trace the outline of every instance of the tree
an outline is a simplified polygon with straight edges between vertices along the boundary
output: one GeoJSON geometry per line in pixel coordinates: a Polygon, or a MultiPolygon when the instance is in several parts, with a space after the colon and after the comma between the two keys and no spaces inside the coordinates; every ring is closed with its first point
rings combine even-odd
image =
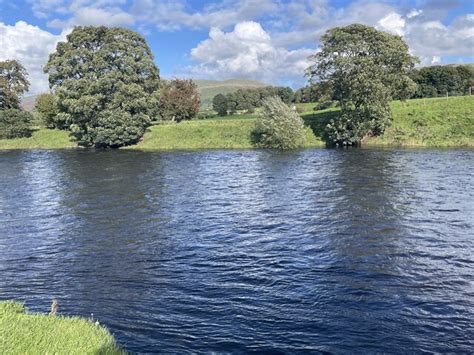
{"type": "Polygon", "coordinates": [[[131,30],[120,28],[109,28],[103,27],[76,27],[67,37],[67,41],[58,44],[55,52],[50,55],[45,71],[49,76],[50,88],[54,90],[58,98],[58,107],[61,119],[66,121],[73,137],[83,146],[107,147],[116,148],[137,143],[157,113],[158,104],[159,72],[153,61],[153,56],[144,38],[131,30]]]}
{"type": "Polygon", "coordinates": [[[16,138],[27,137],[31,136],[31,132],[32,132],[30,124],[32,119],[32,115],[28,112],[15,109],[2,109],[0,112],[0,139],[11,139],[16,138]]]}
{"type": "Polygon", "coordinates": [[[217,94],[213,99],[213,109],[217,112],[219,116],[226,116],[227,114],[228,106],[226,97],[222,94],[217,94]]]}
{"type": "Polygon", "coordinates": [[[264,99],[262,103],[262,109],[257,117],[254,129],[252,133],[252,141],[257,147],[278,149],[283,150],[287,150],[299,148],[303,145],[305,137],[304,124],[302,119],[297,113],[292,110],[277,96],[264,99]]]}
{"type": "Polygon", "coordinates": [[[200,103],[200,99],[196,84],[192,80],[174,79],[163,85],[160,96],[159,111],[162,119],[175,121],[179,122],[183,120],[190,120],[194,118],[199,111],[200,103]]]}
{"type": "Polygon", "coordinates": [[[287,104],[288,104],[293,101],[294,97],[294,93],[292,89],[289,87],[278,87],[277,89],[278,95],[281,99],[281,100],[287,104]]]}
{"type": "Polygon", "coordinates": [[[49,128],[67,129],[67,122],[64,121],[59,113],[57,98],[54,94],[41,94],[36,98],[35,107],[46,127],[49,128]]]}
{"type": "Polygon", "coordinates": [[[21,95],[28,90],[30,84],[28,80],[28,75],[26,70],[21,63],[16,60],[7,60],[5,61],[0,61],[0,109],[19,109],[20,107],[21,95]]]}
{"type": "Polygon", "coordinates": [[[407,91],[413,92],[415,86],[408,74],[413,68],[417,59],[409,54],[408,47],[401,37],[383,32],[361,24],[353,24],[345,27],[338,27],[328,30],[321,38],[322,45],[321,50],[312,57],[314,64],[307,69],[307,73],[313,81],[318,80],[325,82],[331,87],[333,98],[339,101],[341,108],[341,116],[331,121],[327,128],[328,137],[337,145],[347,145],[358,144],[366,134],[381,135],[391,118],[389,103],[393,97],[408,96],[407,91]]]}

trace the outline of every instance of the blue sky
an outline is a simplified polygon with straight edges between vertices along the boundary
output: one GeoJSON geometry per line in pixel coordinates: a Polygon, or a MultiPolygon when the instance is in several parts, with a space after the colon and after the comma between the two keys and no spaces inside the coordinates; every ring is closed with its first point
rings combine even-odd
{"type": "Polygon", "coordinates": [[[11,58],[21,60],[30,74],[31,93],[47,92],[47,78],[42,72],[42,67],[58,42],[63,40],[75,25],[99,25],[128,27],[144,35],[153,51],[162,76],[214,79],[245,78],[254,79],[277,85],[289,85],[295,88],[305,84],[304,70],[309,64],[308,57],[317,49],[320,37],[328,28],[355,23],[363,23],[401,36],[407,41],[413,54],[420,57],[421,65],[474,62],[474,2],[463,0],[407,0],[395,1],[355,0],[226,0],[220,1],[164,0],[0,0],[0,60],[11,58]]]}

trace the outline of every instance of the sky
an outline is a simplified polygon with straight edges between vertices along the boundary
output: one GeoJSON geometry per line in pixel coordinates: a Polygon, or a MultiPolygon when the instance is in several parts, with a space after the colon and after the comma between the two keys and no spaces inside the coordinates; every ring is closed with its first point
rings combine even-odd
{"type": "Polygon", "coordinates": [[[355,23],[361,23],[402,36],[409,46],[412,53],[420,58],[420,65],[474,62],[474,1],[466,0],[331,0],[224,0],[218,1],[172,0],[0,0],[0,60],[11,59],[20,60],[28,71],[31,84],[29,95],[48,91],[48,80],[42,69],[59,41],[63,41],[76,25],[100,25],[131,28],[144,36],[153,52],[162,77],[179,77],[222,80],[233,78],[255,79],[274,85],[285,85],[297,88],[305,84],[304,70],[311,64],[308,57],[316,52],[322,34],[329,28],[355,23]]]}

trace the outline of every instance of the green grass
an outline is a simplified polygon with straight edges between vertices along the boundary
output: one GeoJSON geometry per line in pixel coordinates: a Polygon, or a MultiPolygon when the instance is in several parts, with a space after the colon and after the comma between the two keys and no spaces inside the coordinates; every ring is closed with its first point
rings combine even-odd
{"type": "MultiPolygon", "coordinates": [[[[410,100],[406,102],[394,101],[392,105],[393,115],[393,123],[382,136],[366,138],[362,145],[371,146],[466,147],[474,147],[474,97],[459,97],[410,100]]],[[[129,149],[158,150],[191,149],[249,149],[253,147],[250,141],[250,136],[255,120],[255,114],[247,114],[201,120],[187,121],[179,123],[163,123],[152,126],[139,144],[126,148],[129,149]]],[[[0,149],[18,149],[41,148],[46,149],[71,148],[76,145],[69,140],[68,134],[64,131],[39,129],[29,138],[6,140],[0,140],[0,149]]],[[[339,110],[335,108],[313,112],[314,103],[296,105],[303,109],[302,116],[307,126],[305,148],[325,146],[324,130],[328,121],[339,114],[339,110]]]]}
{"type": "Polygon", "coordinates": [[[392,103],[393,123],[382,136],[369,138],[364,143],[364,145],[371,146],[409,146],[432,147],[474,147],[474,97],[464,96],[460,97],[421,99],[409,100],[405,102],[395,101],[392,103]]]}
{"type": "Polygon", "coordinates": [[[123,354],[124,352],[117,346],[113,337],[105,328],[82,318],[74,317],[52,316],[41,314],[26,313],[23,305],[10,301],[2,301],[0,305],[0,354],[123,354]]]}
{"type": "MultiPolygon", "coordinates": [[[[172,150],[181,149],[185,150],[198,149],[248,149],[253,148],[250,139],[251,132],[254,126],[255,117],[236,116],[240,118],[214,119],[182,122],[178,124],[174,123],[168,123],[152,126],[149,131],[145,135],[143,141],[136,145],[126,148],[129,149],[158,150],[172,150]]],[[[323,142],[316,138],[312,131],[308,128],[306,132],[307,137],[305,147],[317,147],[324,146],[323,142]]]]}
{"type": "Polygon", "coordinates": [[[7,139],[0,139],[0,149],[32,149],[36,148],[45,149],[51,149],[72,148],[77,147],[76,143],[72,142],[69,137],[69,133],[64,131],[41,128],[36,128],[31,137],[27,138],[7,139]]]}

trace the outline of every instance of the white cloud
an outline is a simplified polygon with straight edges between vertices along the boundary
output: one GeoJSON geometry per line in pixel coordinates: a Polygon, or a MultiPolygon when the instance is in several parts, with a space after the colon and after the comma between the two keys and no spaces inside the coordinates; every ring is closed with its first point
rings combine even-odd
{"type": "Polygon", "coordinates": [[[93,7],[79,7],[74,12],[74,16],[67,20],[63,21],[56,19],[48,22],[48,26],[56,28],[71,28],[75,25],[81,25],[86,26],[95,25],[104,25],[112,27],[117,26],[129,26],[134,24],[135,20],[131,15],[117,8],[107,8],[105,9],[93,7]]]}
{"type": "Polygon", "coordinates": [[[251,21],[238,23],[231,32],[224,32],[217,28],[212,28],[209,34],[209,38],[201,42],[191,50],[191,56],[198,64],[188,68],[189,72],[195,76],[223,79],[230,78],[250,78],[264,81],[273,84],[291,84],[291,82],[301,84],[304,80],[304,71],[309,65],[308,56],[314,53],[314,50],[305,48],[294,50],[289,50],[282,47],[275,47],[270,36],[259,23],[251,21]]]}
{"type": "Polygon", "coordinates": [[[185,2],[181,0],[169,1],[135,0],[134,4],[131,9],[131,13],[140,21],[153,24],[161,31],[172,31],[180,29],[183,27],[193,28],[226,27],[243,21],[256,19],[261,16],[268,15],[274,13],[278,10],[279,6],[274,0],[253,0],[223,1],[219,3],[212,3],[204,7],[203,11],[198,11],[188,10],[185,2]]]}
{"type": "Polygon", "coordinates": [[[66,33],[64,32],[58,36],[22,21],[18,21],[15,25],[9,25],[0,22],[0,47],[3,49],[0,52],[0,60],[13,59],[19,60],[25,67],[29,75],[29,80],[31,84],[29,93],[38,93],[48,91],[48,85],[47,76],[43,72],[43,65],[47,62],[49,54],[54,51],[57,43],[65,39],[66,33]]]}
{"type": "Polygon", "coordinates": [[[405,32],[405,19],[400,15],[398,13],[392,12],[378,21],[378,27],[383,30],[401,36],[403,36],[405,32]]]}

